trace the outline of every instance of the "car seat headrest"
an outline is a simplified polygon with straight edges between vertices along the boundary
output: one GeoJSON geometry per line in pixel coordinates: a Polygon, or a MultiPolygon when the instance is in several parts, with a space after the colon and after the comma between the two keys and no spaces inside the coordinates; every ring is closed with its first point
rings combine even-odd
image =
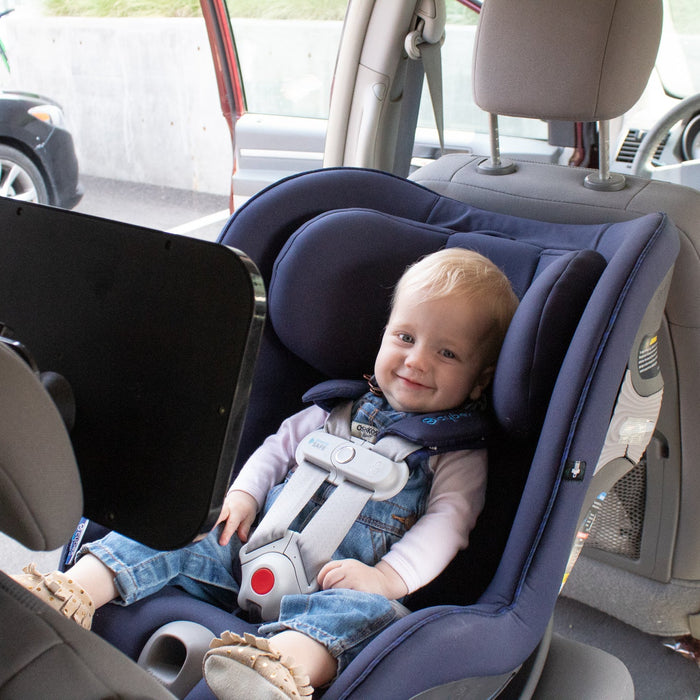
{"type": "Polygon", "coordinates": [[[538,246],[512,240],[495,232],[457,232],[372,211],[355,209],[331,211],[307,222],[290,237],[275,263],[268,294],[269,319],[281,342],[300,359],[330,378],[356,378],[371,371],[387,317],[392,289],[406,267],[421,257],[446,246],[461,246],[479,251],[504,270],[522,300],[508,332],[494,378],[494,404],[500,423],[508,430],[523,436],[539,428],[559,369],[588,298],[606,264],[603,256],[592,250],[568,252],[544,250],[538,246]]]}
{"type": "Polygon", "coordinates": [[[310,220],[291,235],[275,262],[268,292],[268,317],[283,345],[312,367],[330,378],[357,378],[373,370],[374,360],[388,314],[393,287],[409,263],[444,246],[451,232],[371,210],[350,209],[331,211],[310,220]],[[396,240],[401,240],[401,248],[397,249],[396,240]]]}
{"type": "Polygon", "coordinates": [[[0,530],[26,547],[36,551],[54,549],[65,543],[72,533],[82,513],[83,501],[79,473],[66,427],[58,409],[37,375],[15,351],[0,343],[0,513],[0,530]]]}
{"type": "Polygon", "coordinates": [[[569,0],[541,3],[490,0],[483,5],[476,36],[473,63],[473,89],[475,102],[483,109],[494,114],[564,121],[597,121],[615,118],[630,109],[642,94],[654,64],[661,34],[662,16],[662,0],[618,0],[614,2],[569,0]]]}
{"type": "Polygon", "coordinates": [[[582,250],[563,254],[550,263],[529,287],[510,324],[500,355],[505,361],[498,361],[492,388],[494,409],[501,425],[511,435],[526,437],[541,428],[557,376],[582,314],[592,292],[606,265],[602,255],[592,250],[582,250]]]}

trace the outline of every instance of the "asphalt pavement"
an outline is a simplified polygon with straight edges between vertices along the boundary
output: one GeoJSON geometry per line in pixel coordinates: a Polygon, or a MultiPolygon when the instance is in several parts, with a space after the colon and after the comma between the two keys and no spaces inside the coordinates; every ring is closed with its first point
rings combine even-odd
{"type": "Polygon", "coordinates": [[[74,211],[116,220],[160,230],[208,240],[215,240],[224,223],[229,216],[229,197],[225,196],[87,176],[81,176],[85,194],[74,211]]]}

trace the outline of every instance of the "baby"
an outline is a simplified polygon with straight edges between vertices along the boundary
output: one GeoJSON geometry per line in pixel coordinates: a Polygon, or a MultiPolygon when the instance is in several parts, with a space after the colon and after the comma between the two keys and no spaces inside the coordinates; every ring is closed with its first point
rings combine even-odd
{"type": "MultiPolygon", "coordinates": [[[[454,434],[445,448],[417,449],[407,458],[410,478],[400,493],[386,501],[369,501],[330,561],[319,570],[317,593],[283,596],[278,619],[259,626],[257,636],[227,632],[213,642],[204,662],[206,680],[218,698],[303,697],[331,681],[375,636],[406,612],[397,602],[438,576],[461,548],[467,547],[469,534],[483,506],[486,481],[486,453],[481,436],[454,439],[454,434]]],[[[486,258],[466,249],[454,248],[433,253],[407,269],[397,285],[369,387],[344,400],[350,402],[350,433],[370,441],[378,440],[399,421],[423,413],[427,424],[440,424],[445,415],[462,431],[461,421],[485,415],[484,390],[492,379],[502,341],[518,302],[506,276],[486,258]]],[[[128,605],[168,585],[177,585],[202,599],[234,611],[240,586],[233,564],[259,513],[268,510],[295,464],[295,448],[306,435],[324,425],[329,413],[316,404],[287,419],[248,460],[228,491],[216,527],[206,539],[173,552],[158,552],[115,533],[84,546],[72,570],[42,575],[31,564],[16,580],[89,629],[94,609],[110,601],[128,605]]],[[[321,502],[331,486],[326,485],[316,494],[321,502]]],[[[303,510],[292,529],[311,515],[303,510]]]]}

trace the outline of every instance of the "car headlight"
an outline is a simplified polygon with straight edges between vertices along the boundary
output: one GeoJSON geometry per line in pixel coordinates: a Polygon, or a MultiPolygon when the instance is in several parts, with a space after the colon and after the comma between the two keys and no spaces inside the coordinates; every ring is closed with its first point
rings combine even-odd
{"type": "Polygon", "coordinates": [[[42,121],[57,127],[65,127],[65,121],[64,114],[61,108],[55,105],[46,104],[33,107],[28,110],[29,114],[42,121]]]}

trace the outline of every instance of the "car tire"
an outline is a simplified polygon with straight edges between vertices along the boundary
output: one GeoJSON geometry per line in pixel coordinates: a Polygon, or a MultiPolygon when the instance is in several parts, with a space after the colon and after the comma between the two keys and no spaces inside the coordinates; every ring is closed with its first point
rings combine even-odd
{"type": "Polygon", "coordinates": [[[0,145],[0,196],[12,198],[20,200],[45,204],[49,203],[48,190],[40,171],[29,157],[15,148],[5,145],[0,145]]]}

